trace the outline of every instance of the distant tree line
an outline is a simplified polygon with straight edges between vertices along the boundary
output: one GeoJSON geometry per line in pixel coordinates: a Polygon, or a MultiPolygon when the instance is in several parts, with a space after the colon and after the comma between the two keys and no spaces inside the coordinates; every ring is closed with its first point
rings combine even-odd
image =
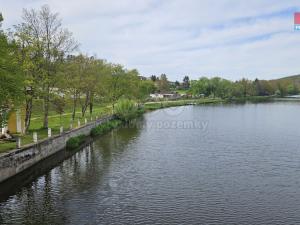
{"type": "Polygon", "coordinates": [[[259,96],[272,96],[274,95],[282,97],[288,95],[293,95],[299,93],[299,88],[295,81],[284,80],[270,80],[272,81],[254,79],[254,81],[249,80],[245,78],[234,82],[218,77],[209,78],[205,77],[201,77],[199,80],[195,80],[191,81],[191,93],[194,95],[203,95],[207,96],[225,98],[236,97],[259,96]]]}

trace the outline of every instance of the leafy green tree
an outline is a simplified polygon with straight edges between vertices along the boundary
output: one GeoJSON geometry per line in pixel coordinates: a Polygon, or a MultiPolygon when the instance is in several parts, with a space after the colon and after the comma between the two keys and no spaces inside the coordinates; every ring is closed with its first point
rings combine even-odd
{"type": "Polygon", "coordinates": [[[160,79],[155,75],[151,75],[150,79],[154,82],[155,82],[160,79]]]}
{"type": "Polygon", "coordinates": [[[190,81],[189,76],[184,76],[182,85],[185,90],[186,88],[186,90],[190,88],[190,81]]]}
{"type": "Polygon", "coordinates": [[[112,103],[112,108],[114,112],[114,107],[117,101],[123,96],[127,94],[130,89],[128,87],[128,82],[127,78],[126,73],[122,66],[117,64],[111,64],[107,66],[109,67],[109,73],[105,74],[102,78],[101,87],[102,85],[102,93],[104,97],[108,100],[108,102],[112,103]]]}
{"type": "Polygon", "coordinates": [[[64,57],[68,53],[73,51],[77,48],[77,44],[74,40],[71,33],[66,29],[62,28],[61,19],[59,18],[57,13],[52,13],[47,5],[43,5],[40,10],[31,9],[31,10],[24,9],[22,19],[23,17],[23,23],[17,26],[17,32],[20,37],[24,37],[28,40],[26,44],[30,46],[32,56],[39,59],[32,61],[39,70],[39,85],[38,90],[40,90],[40,97],[42,97],[44,101],[44,121],[43,126],[48,128],[48,120],[50,99],[52,94],[52,90],[56,87],[58,79],[58,68],[64,57]]]}
{"type": "Polygon", "coordinates": [[[140,103],[144,101],[148,98],[151,93],[155,92],[156,88],[152,80],[141,80],[137,82],[135,97],[138,102],[140,103]]]}
{"type": "Polygon", "coordinates": [[[13,109],[16,105],[16,104],[22,100],[22,94],[23,80],[21,75],[19,66],[16,59],[15,52],[16,46],[14,42],[9,41],[7,36],[2,29],[2,24],[3,18],[1,13],[0,16],[0,74],[0,126],[6,126],[8,115],[11,109],[13,109]]]}
{"type": "Polygon", "coordinates": [[[290,95],[295,95],[299,93],[299,90],[296,84],[294,82],[293,84],[289,84],[287,87],[287,93],[290,95]]]}
{"type": "Polygon", "coordinates": [[[59,96],[56,96],[52,101],[52,103],[57,114],[58,113],[60,116],[60,124],[62,127],[62,114],[64,113],[65,105],[66,107],[66,102],[64,98],[59,96]]]}
{"type": "Polygon", "coordinates": [[[160,79],[156,81],[158,86],[158,90],[161,92],[165,92],[169,91],[170,87],[169,84],[166,74],[161,74],[160,79]]]}
{"type": "Polygon", "coordinates": [[[234,87],[238,90],[236,90],[242,97],[251,96],[255,95],[255,88],[252,81],[245,78],[242,78],[242,79],[236,82],[236,87],[234,87]]]}
{"type": "Polygon", "coordinates": [[[180,88],[180,82],[176,80],[175,83],[175,88],[178,89],[180,88]]]}
{"type": "Polygon", "coordinates": [[[206,77],[202,77],[198,80],[193,80],[191,83],[191,91],[193,95],[198,96],[202,94],[204,94],[206,96],[210,95],[210,80],[206,77]]]}

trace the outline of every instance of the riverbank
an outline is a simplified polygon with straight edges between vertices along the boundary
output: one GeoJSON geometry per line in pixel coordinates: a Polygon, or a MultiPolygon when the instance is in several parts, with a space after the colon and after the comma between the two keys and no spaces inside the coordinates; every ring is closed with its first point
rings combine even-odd
{"type": "MultiPolygon", "coordinates": [[[[60,134],[60,129],[62,126],[64,131],[69,131],[82,125],[86,123],[86,122],[90,122],[94,121],[99,118],[111,115],[111,110],[112,112],[111,106],[103,104],[98,104],[94,106],[93,114],[92,116],[88,115],[84,117],[81,116],[81,112],[77,111],[75,114],[75,119],[72,123],[71,116],[72,112],[71,111],[71,106],[67,107],[65,112],[61,115],[57,114],[54,109],[50,109],[49,123],[49,127],[51,130],[52,136],[60,134]]],[[[36,132],[37,134],[38,140],[44,140],[48,138],[48,129],[43,128],[43,117],[41,116],[43,111],[41,104],[37,104],[40,101],[37,101],[35,108],[33,109],[33,113],[29,131],[25,134],[12,134],[16,137],[21,137],[21,146],[26,146],[33,143],[33,133],[36,132]]],[[[0,154],[10,151],[16,148],[16,142],[0,142],[0,154]]]]}
{"type": "Polygon", "coordinates": [[[146,224],[163,221],[172,224],[198,224],[200,219],[205,224],[213,224],[218,220],[222,224],[232,224],[234,219],[239,224],[253,224],[252,217],[258,218],[254,224],[267,224],[271,220],[280,223],[284,217],[296,225],[300,214],[294,210],[299,201],[300,191],[298,183],[299,140],[298,129],[300,122],[296,119],[300,112],[298,102],[275,102],[263,104],[229,104],[183,107],[179,117],[167,118],[166,110],[159,110],[144,114],[142,119],[137,119],[137,126],[121,127],[96,139],[89,145],[85,145],[74,151],[60,151],[57,157],[50,157],[9,181],[16,189],[5,192],[6,185],[0,185],[1,216],[4,222],[8,221],[15,224],[27,222],[33,224],[85,224],[89,217],[90,223],[117,224],[133,224],[137,221],[146,224]],[[167,120],[178,124],[183,121],[208,121],[207,130],[180,127],[173,129],[163,126],[159,129],[159,121],[167,120]],[[277,212],[276,221],[270,212],[277,212]],[[153,122],[158,121],[158,127],[153,122]],[[204,217],[198,217],[202,212],[204,217]],[[246,216],[241,220],[241,215],[246,216]],[[42,169],[48,164],[48,168],[42,169]],[[26,183],[21,179],[26,179],[26,183]]]}
{"type": "MultiPolygon", "coordinates": [[[[185,99],[178,100],[166,101],[158,101],[148,102],[144,103],[144,110],[148,111],[165,108],[172,107],[188,105],[219,104],[222,103],[236,103],[255,102],[253,103],[272,101],[278,99],[273,97],[265,96],[254,96],[250,97],[246,97],[228,99],[214,98],[185,99]]],[[[95,121],[98,118],[111,115],[113,109],[108,105],[96,105],[94,108],[94,116],[81,117],[80,112],[76,112],[76,118],[71,127],[71,123],[70,116],[71,114],[69,110],[61,116],[52,111],[49,120],[49,126],[51,129],[52,135],[58,135],[60,132],[60,127],[62,126],[64,131],[69,131],[87,122],[95,121]]],[[[33,133],[36,132],[38,136],[38,140],[44,140],[48,138],[48,130],[42,128],[42,117],[38,116],[37,112],[40,112],[40,116],[42,111],[41,107],[37,107],[35,110],[34,116],[32,120],[29,132],[25,135],[15,135],[21,137],[21,146],[25,146],[29,145],[33,143],[33,133]]],[[[16,142],[4,142],[0,144],[0,154],[3,153],[8,152],[16,148],[16,142]]]]}
{"type": "MultiPolygon", "coordinates": [[[[101,119],[97,119],[94,121],[89,122],[82,126],[78,125],[78,127],[62,133],[40,141],[36,143],[27,145],[19,149],[10,150],[5,153],[0,153],[0,182],[1,182],[25,170],[26,169],[66,147],[66,145],[70,139],[74,142],[72,148],[77,148],[82,143],[81,139],[83,140],[90,137],[91,133],[97,135],[116,127],[116,125],[101,127],[101,124],[105,123],[113,119],[113,116],[108,116],[101,119]],[[94,132],[90,132],[93,130],[94,128],[94,132]]],[[[214,99],[204,98],[202,99],[191,99],[172,101],[148,102],[144,104],[144,111],[148,111],[165,108],[188,105],[193,105],[216,104],[231,102],[231,101],[216,98],[214,99]]],[[[253,100],[257,101],[258,98],[255,99],[247,98],[248,99],[242,98],[248,101],[253,100]]],[[[259,100],[264,101],[271,98],[259,98],[259,100]]]]}
{"type": "Polygon", "coordinates": [[[81,136],[79,135],[89,136],[92,129],[113,119],[113,116],[108,116],[91,122],[70,131],[64,132],[62,134],[53,136],[49,138],[27,146],[4,153],[0,154],[0,183],[20,173],[44,159],[52,155],[65,148],[67,141],[71,138],[81,136]]]}
{"type": "Polygon", "coordinates": [[[147,111],[159,109],[164,108],[180,106],[189,105],[193,105],[210,104],[214,104],[221,103],[225,102],[225,100],[218,98],[210,99],[212,98],[204,98],[200,99],[190,99],[180,100],[168,101],[150,102],[146,102],[144,105],[144,109],[147,111]]]}

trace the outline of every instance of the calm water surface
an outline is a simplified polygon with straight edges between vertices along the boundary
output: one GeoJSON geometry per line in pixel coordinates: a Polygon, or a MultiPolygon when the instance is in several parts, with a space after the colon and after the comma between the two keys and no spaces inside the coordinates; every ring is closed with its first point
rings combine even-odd
{"type": "MultiPolygon", "coordinates": [[[[25,186],[9,192],[0,186],[0,224],[156,224],[273,224],[300,224],[300,103],[268,103],[266,104],[256,104],[216,106],[188,106],[156,111],[148,113],[131,128],[121,128],[99,138],[88,146],[70,156],[61,163],[54,158],[52,167],[38,176],[29,178],[25,186]]],[[[16,180],[15,187],[21,184],[16,180]]]]}

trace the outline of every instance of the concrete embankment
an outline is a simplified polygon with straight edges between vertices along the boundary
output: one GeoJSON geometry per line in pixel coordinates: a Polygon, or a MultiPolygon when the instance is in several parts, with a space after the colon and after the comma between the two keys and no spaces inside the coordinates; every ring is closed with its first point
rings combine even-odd
{"type": "Polygon", "coordinates": [[[16,149],[6,153],[0,154],[0,183],[18,174],[44,159],[65,148],[67,140],[72,137],[80,135],[89,135],[92,128],[93,128],[112,119],[114,116],[109,116],[92,122],[80,127],[63,133],[52,137],[24,147],[20,149],[16,149]]]}

